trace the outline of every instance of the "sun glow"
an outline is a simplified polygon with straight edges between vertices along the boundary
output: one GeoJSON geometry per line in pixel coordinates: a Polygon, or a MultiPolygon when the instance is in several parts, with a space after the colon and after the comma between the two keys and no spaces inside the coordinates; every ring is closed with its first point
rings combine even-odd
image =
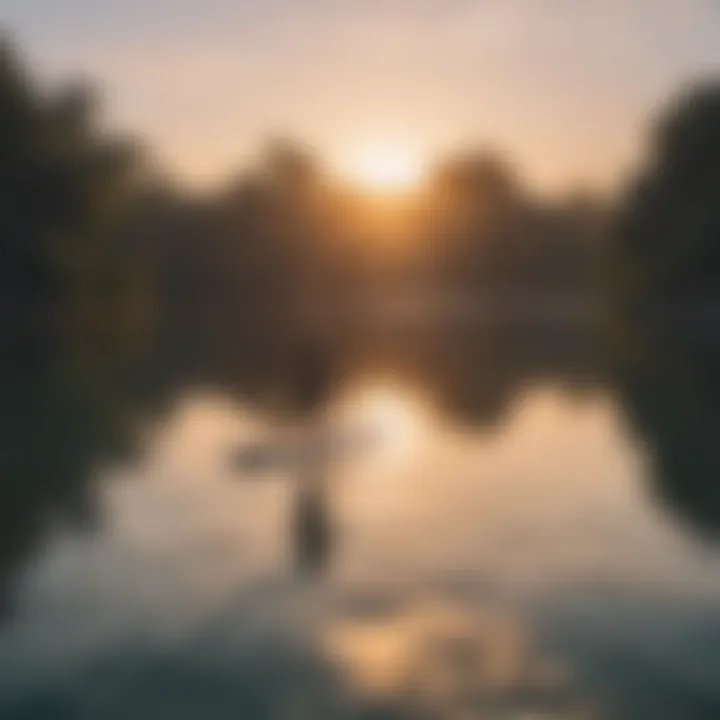
{"type": "Polygon", "coordinates": [[[360,149],[352,159],[348,169],[348,173],[354,181],[371,190],[390,191],[407,191],[419,184],[423,171],[421,159],[409,149],[398,145],[368,145],[360,149]]]}

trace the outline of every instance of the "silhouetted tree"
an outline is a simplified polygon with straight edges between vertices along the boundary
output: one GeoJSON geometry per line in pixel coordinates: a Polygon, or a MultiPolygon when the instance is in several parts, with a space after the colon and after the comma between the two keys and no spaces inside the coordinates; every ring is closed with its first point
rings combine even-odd
{"type": "Polygon", "coordinates": [[[76,308],[88,305],[115,286],[123,265],[122,251],[113,243],[113,234],[135,182],[138,158],[134,144],[110,137],[100,130],[96,117],[94,97],[87,88],[72,85],[52,94],[41,92],[38,85],[23,66],[10,43],[0,42],[0,293],[8,304],[52,303],[55,309],[66,304],[76,308]]]}
{"type": "Polygon", "coordinates": [[[641,176],[627,195],[611,257],[613,287],[616,298],[627,308],[673,303],[684,303],[714,299],[720,287],[720,83],[710,83],[687,90],[665,112],[657,124],[652,138],[650,159],[641,176]]]}
{"type": "Polygon", "coordinates": [[[598,281],[593,267],[598,261],[599,242],[591,237],[597,222],[598,203],[547,203],[533,198],[507,162],[494,154],[474,153],[450,160],[440,165],[433,179],[426,204],[426,226],[431,228],[430,254],[436,264],[433,272],[451,288],[459,288],[499,299],[553,295],[580,298],[596,290],[598,281]]]}

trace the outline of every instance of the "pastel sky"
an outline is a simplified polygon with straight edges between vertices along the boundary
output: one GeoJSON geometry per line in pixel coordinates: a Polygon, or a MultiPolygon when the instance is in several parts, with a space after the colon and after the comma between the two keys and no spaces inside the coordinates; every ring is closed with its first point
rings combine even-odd
{"type": "Polygon", "coordinates": [[[720,0],[254,0],[2,0],[0,19],[46,79],[81,75],[94,81],[103,94],[106,116],[111,125],[143,133],[155,147],[162,162],[192,184],[207,184],[246,164],[268,136],[291,135],[309,142],[332,165],[340,167],[363,145],[400,144],[429,162],[440,154],[470,145],[500,147],[535,187],[556,191],[578,182],[605,187],[620,178],[636,156],[649,114],[685,82],[720,70],[720,0]]]}

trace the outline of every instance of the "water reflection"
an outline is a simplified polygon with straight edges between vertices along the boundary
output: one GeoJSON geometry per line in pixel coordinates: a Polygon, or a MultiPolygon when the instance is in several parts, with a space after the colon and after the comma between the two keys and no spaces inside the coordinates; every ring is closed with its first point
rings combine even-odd
{"type": "Polygon", "coordinates": [[[717,445],[720,434],[720,354],[712,351],[664,345],[649,357],[626,362],[618,369],[616,381],[618,391],[631,424],[648,447],[654,463],[653,492],[669,507],[698,530],[714,536],[720,528],[720,452],[717,445]]]}
{"type": "Polygon", "coordinates": [[[90,367],[69,363],[53,354],[44,359],[46,347],[28,343],[11,345],[0,370],[4,381],[0,385],[0,453],[3,481],[0,485],[0,522],[2,541],[0,545],[0,596],[5,604],[8,584],[20,561],[27,558],[53,524],[69,522],[91,527],[94,520],[92,501],[92,473],[96,459],[126,456],[132,451],[131,421],[133,397],[120,391],[115,379],[118,368],[114,364],[90,367]]]}
{"type": "Polygon", "coordinates": [[[718,707],[707,668],[717,667],[717,649],[702,640],[717,631],[720,581],[715,561],[668,514],[686,518],[695,531],[718,527],[713,454],[717,364],[706,355],[651,363],[600,363],[603,354],[589,333],[565,329],[539,334],[447,327],[418,333],[372,331],[329,342],[318,355],[298,349],[278,354],[277,338],[256,344],[249,359],[240,347],[154,348],[137,353],[28,351],[20,363],[6,360],[2,390],[2,592],[8,602],[0,635],[0,713],[8,717],[265,717],[450,718],[468,716],[583,718],[710,718],[718,707]],[[241,448],[264,448],[278,461],[245,470],[229,460],[241,448]]]}
{"type": "Polygon", "coordinates": [[[356,693],[371,698],[376,707],[385,709],[389,716],[412,717],[495,717],[518,718],[535,715],[565,719],[599,717],[587,701],[577,697],[568,673],[561,663],[542,655],[520,623],[506,608],[468,607],[441,598],[430,598],[377,616],[346,618],[329,626],[324,637],[324,647],[349,680],[356,693]]]}

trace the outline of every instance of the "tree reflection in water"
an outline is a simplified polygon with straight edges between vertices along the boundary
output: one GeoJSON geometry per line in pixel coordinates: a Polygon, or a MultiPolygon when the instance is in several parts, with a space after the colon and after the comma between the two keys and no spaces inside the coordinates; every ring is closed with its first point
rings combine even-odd
{"type": "MultiPolygon", "coordinates": [[[[378,373],[422,388],[446,421],[487,432],[502,424],[514,397],[532,385],[549,385],[571,394],[616,391],[632,424],[647,442],[657,462],[656,487],[674,509],[703,530],[718,526],[713,468],[717,364],[706,354],[662,361],[656,352],[654,365],[618,363],[608,372],[599,361],[603,354],[592,337],[575,331],[517,334],[496,330],[445,330],[434,333],[381,333],[335,339],[326,356],[327,369],[305,368],[289,352],[282,363],[277,356],[278,338],[255,345],[249,357],[240,346],[210,343],[187,354],[169,347],[137,353],[102,353],[90,343],[73,351],[17,345],[16,359],[6,357],[2,389],[3,421],[2,585],[5,598],[12,598],[12,580],[42,545],[56,523],[82,523],[89,533],[103,528],[93,506],[98,462],[130,458],[138,449],[138,420],[165,417],[173,399],[190,388],[214,388],[230,398],[239,398],[284,423],[308,429],[307,450],[322,436],[321,408],[357,378],[378,373]]],[[[415,718],[421,707],[428,717],[447,718],[449,710],[500,713],[544,712],[567,718],[602,717],[589,712],[564,669],[549,661],[515,623],[476,602],[472,608],[448,609],[446,604],[365,613],[358,617],[325,613],[321,648],[296,647],[281,625],[253,663],[240,654],[232,672],[226,666],[196,672],[180,662],[115,650],[108,666],[97,670],[109,684],[140,683],[150,673],[157,681],[147,693],[170,692],[178,707],[198,702],[205,682],[212,684],[219,717],[232,708],[255,708],[261,717],[278,717],[280,697],[300,697],[317,716],[339,717],[339,708],[352,708],[354,717],[415,718]]],[[[289,517],[296,567],[307,580],[328,574],[330,559],[343,556],[332,530],[333,469],[326,455],[309,453],[295,468],[295,503],[289,517]]],[[[295,589],[288,588],[288,602],[295,602],[295,589]]]]}

